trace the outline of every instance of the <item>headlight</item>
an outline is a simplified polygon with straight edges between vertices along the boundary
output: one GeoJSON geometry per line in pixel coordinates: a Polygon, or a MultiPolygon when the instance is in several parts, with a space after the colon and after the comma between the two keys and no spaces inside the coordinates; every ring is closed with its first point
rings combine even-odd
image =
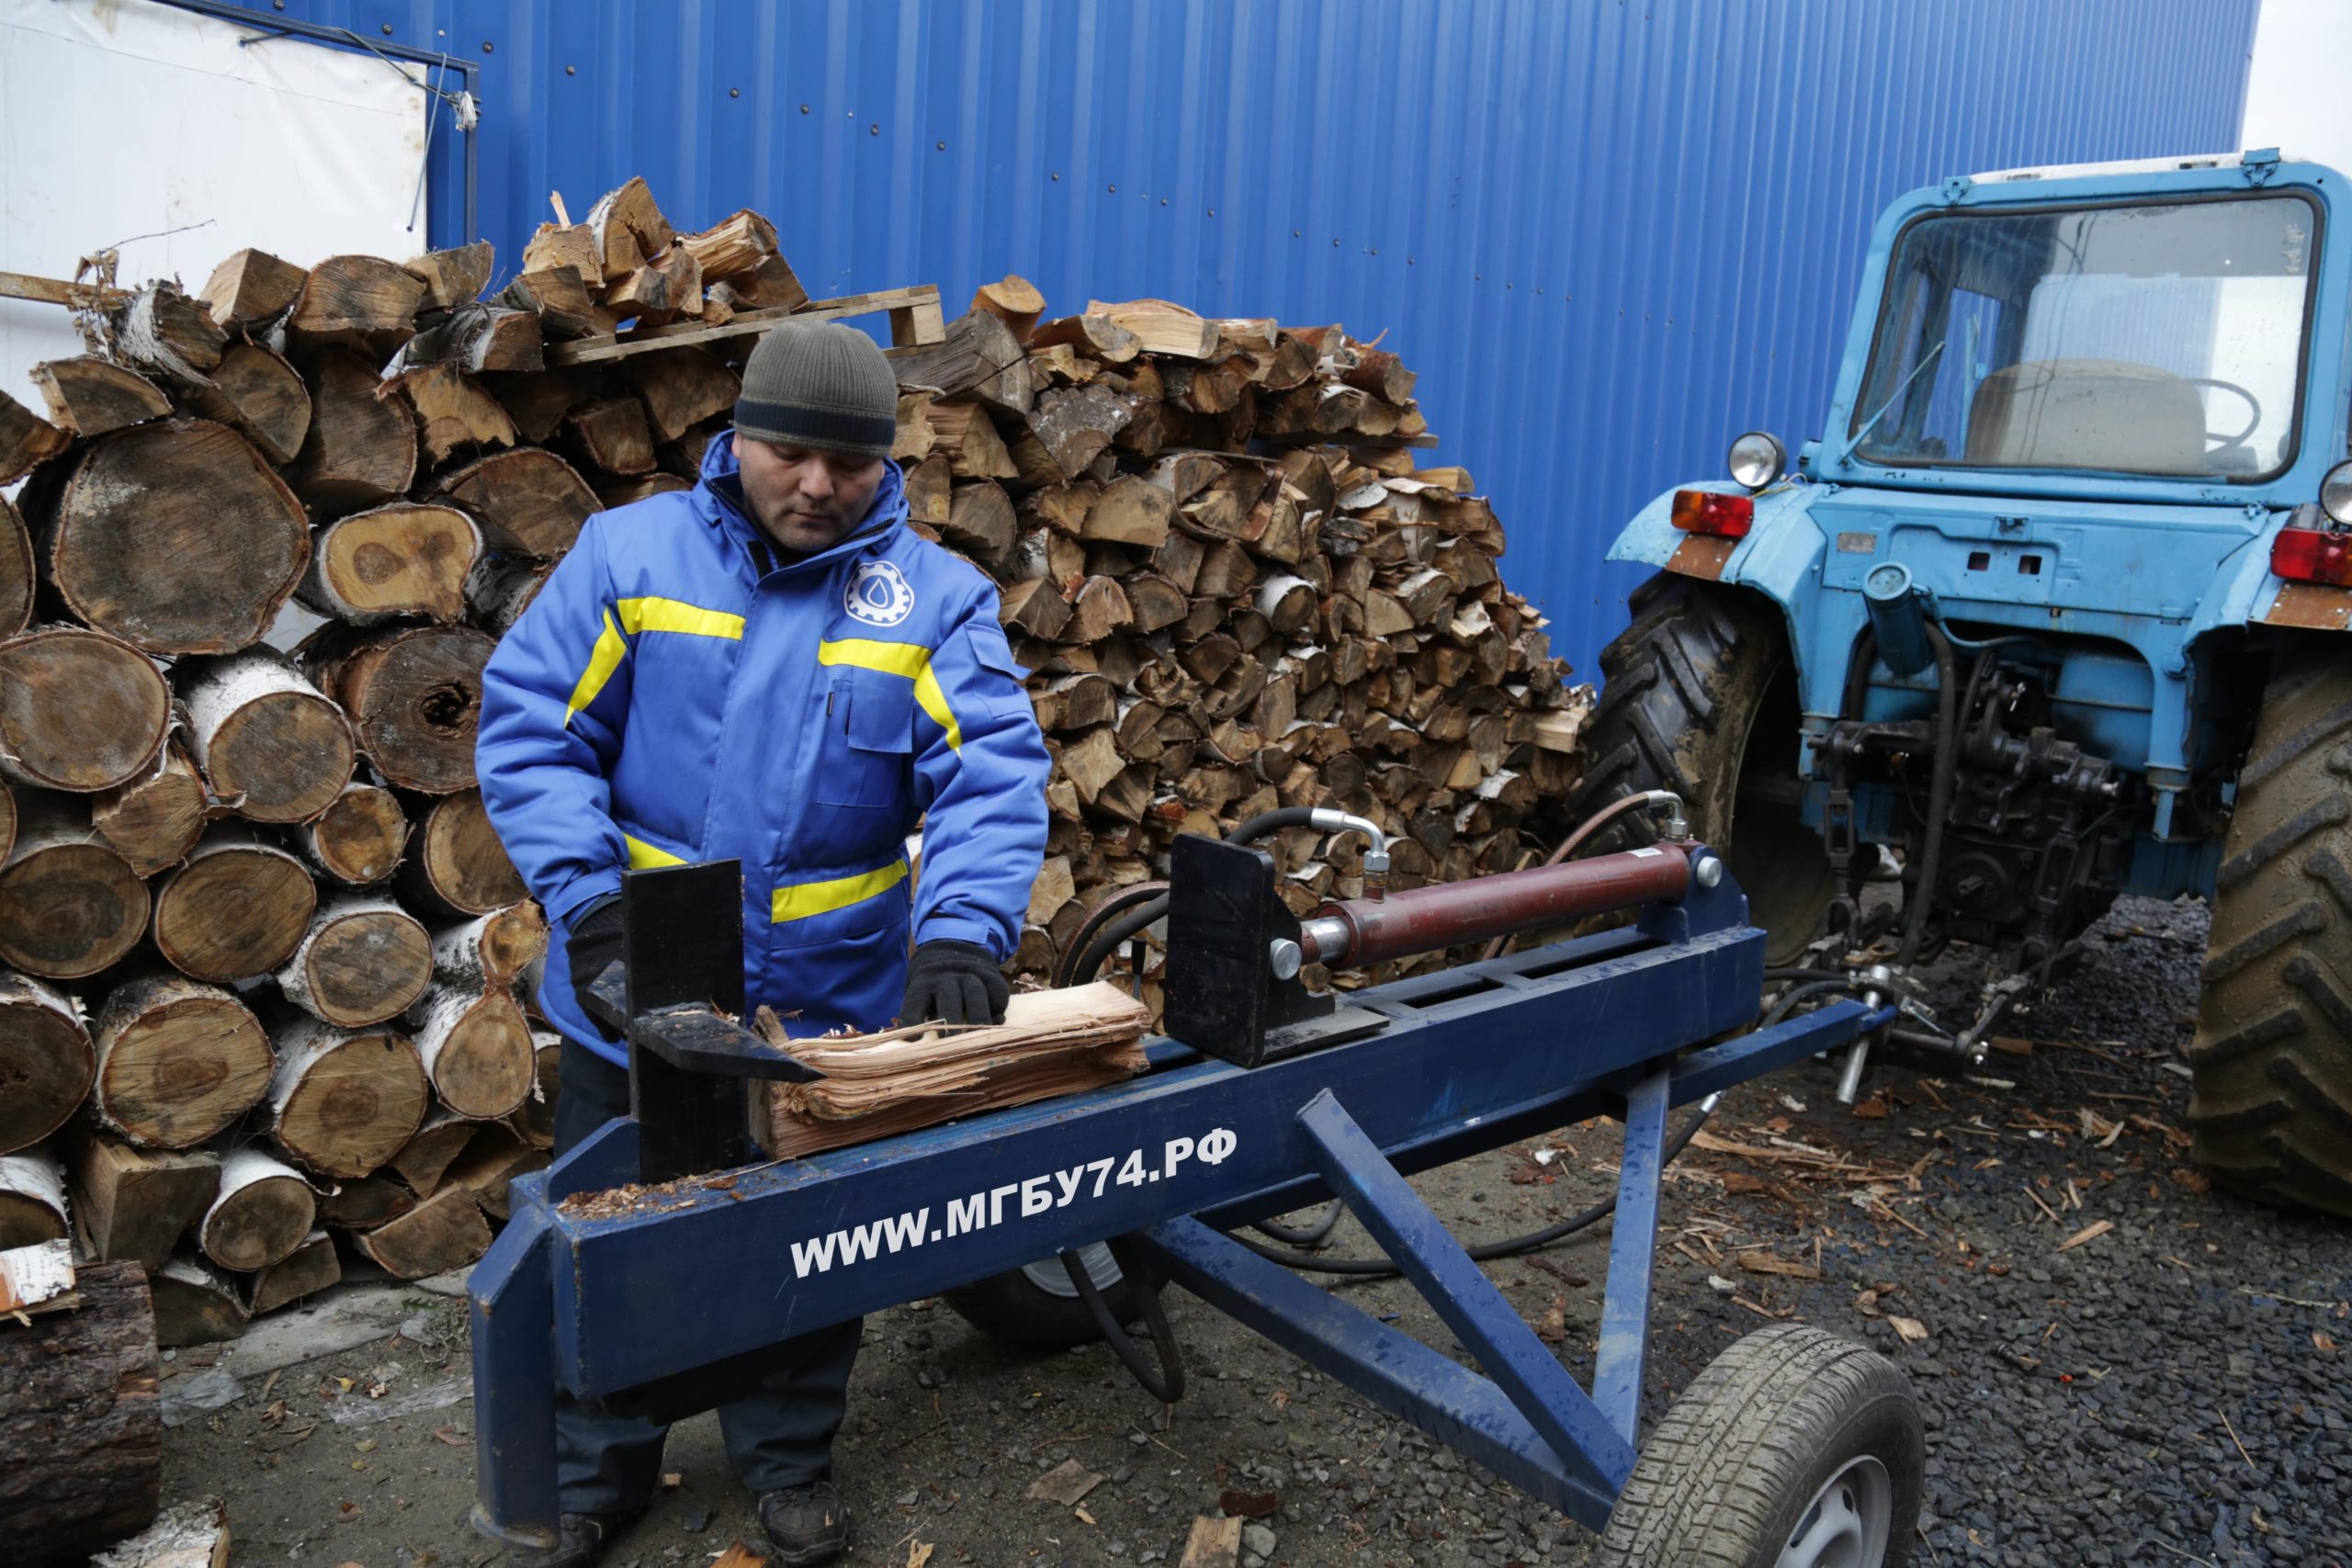
{"type": "MultiPolygon", "coordinates": [[[[1727,465],[1732,479],[1752,491],[1762,490],[1779,479],[1786,468],[1787,452],[1780,439],[1765,432],[1748,432],[1736,438],[1728,451],[1727,465]]],[[[2352,482],[2347,483],[2345,493],[2347,503],[2352,503],[2352,482]]]]}
{"type": "Polygon", "coordinates": [[[2342,525],[2352,525],[2352,459],[2335,465],[2323,478],[2319,497],[2321,508],[2333,522],[2342,525]]]}

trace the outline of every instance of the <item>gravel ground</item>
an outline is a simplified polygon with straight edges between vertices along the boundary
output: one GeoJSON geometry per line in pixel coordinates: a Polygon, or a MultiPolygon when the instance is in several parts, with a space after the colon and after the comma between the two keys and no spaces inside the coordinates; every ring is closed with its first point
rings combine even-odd
{"type": "MultiPolygon", "coordinates": [[[[1836,1105],[1826,1066],[1792,1070],[1727,1096],[1707,1135],[1668,1172],[1651,1363],[1650,1416],[1739,1334],[1789,1317],[1863,1338],[1908,1368],[1928,1414],[1928,1509],[1914,1560],[1929,1564],[2352,1564],[2351,1227],[2262,1211],[2213,1190],[2187,1164],[2178,1048],[2188,1038],[2205,921],[2200,905],[2122,905],[2091,939],[2096,960],[2054,998],[2007,1026],[2030,1052],[1996,1055],[1987,1071],[2014,1086],[1883,1073],[1859,1111],[1836,1105]]],[[[1589,1538],[1179,1292],[1170,1297],[1194,1391],[1165,1416],[1098,1346],[1040,1360],[1011,1357],[933,1303],[870,1318],[839,1460],[854,1520],[853,1563],[903,1565],[1175,1562],[1193,1517],[1229,1504],[1272,1510],[1249,1530],[1245,1563],[1581,1564],[1589,1538]],[[1103,1478],[1073,1506],[1023,1497],[1032,1483],[1068,1460],[1103,1478]]],[[[409,1568],[503,1560],[459,1523],[472,1483],[462,1303],[419,1293],[399,1337],[303,1364],[168,1434],[165,1495],[222,1495],[232,1506],[239,1561],[409,1568]]],[[[1428,1175],[1415,1183],[1467,1240],[1516,1233],[1582,1205],[1613,1180],[1614,1130],[1591,1124],[1428,1175]]],[[[677,1482],[615,1546],[614,1564],[702,1563],[759,1530],[707,1416],[677,1428],[669,1453],[677,1482]]],[[[1607,1226],[1538,1256],[1490,1265],[1491,1275],[1580,1378],[1589,1377],[1607,1226]]],[[[1350,1298],[1440,1347],[1453,1341],[1407,1287],[1342,1285],[1350,1298]]],[[[171,1370],[196,1378],[215,1357],[183,1351],[171,1370]]],[[[1363,1233],[1344,1222],[1335,1245],[1360,1253],[1363,1233]]]]}

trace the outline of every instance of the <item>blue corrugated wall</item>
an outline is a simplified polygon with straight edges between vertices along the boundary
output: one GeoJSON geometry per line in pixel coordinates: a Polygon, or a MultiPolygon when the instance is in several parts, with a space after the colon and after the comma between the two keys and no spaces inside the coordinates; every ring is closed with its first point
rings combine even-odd
{"type": "MultiPolygon", "coordinates": [[[[1716,476],[1730,435],[1763,425],[1795,446],[1816,434],[1872,217],[1896,193],[1964,171],[2233,147],[2258,0],[286,0],[282,14],[466,58],[479,68],[478,226],[509,264],[560,189],[576,216],[628,173],[642,173],[681,228],[751,205],[776,219],[787,255],[816,294],[936,281],[955,309],[978,282],[1017,270],[1062,310],[1096,297],[1167,296],[1212,313],[1337,321],[1406,355],[1440,448],[1422,461],[1466,464],[1510,528],[1507,579],[1555,617],[1555,644],[1589,674],[1639,574],[1599,561],[1620,521],[1677,479],[1716,476]]],[[[463,238],[462,163],[445,115],[435,133],[434,240],[463,238]]]]}

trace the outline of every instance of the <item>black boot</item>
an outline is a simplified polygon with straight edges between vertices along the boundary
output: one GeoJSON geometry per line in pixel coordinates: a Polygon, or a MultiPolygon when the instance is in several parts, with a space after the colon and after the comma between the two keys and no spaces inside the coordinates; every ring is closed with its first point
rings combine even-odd
{"type": "Polygon", "coordinates": [[[846,1510],[837,1491],[830,1482],[820,1481],[763,1494],[759,1503],[759,1514],[763,1531],[775,1551],[771,1562],[778,1568],[799,1568],[831,1562],[844,1551],[847,1535],[846,1510]]]}
{"type": "Polygon", "coordinates": [[[538,1552],[515,1552],[513,1559],[519,1568],[589,1568],[602,1558],[608,1540],[634,1516],[624,1514],[563,1513],[560,1517],[558,1543],[551,1549],[538,1552]]]}

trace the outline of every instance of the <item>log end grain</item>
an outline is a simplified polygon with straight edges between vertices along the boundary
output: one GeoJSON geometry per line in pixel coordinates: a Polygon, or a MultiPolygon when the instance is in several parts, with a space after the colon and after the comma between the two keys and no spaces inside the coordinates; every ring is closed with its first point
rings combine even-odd
{"type": "Polygon", "coordinates": [[[92,1103],[102,1122],[147,1146],[168,1149],[193,1147],[226,1128],[259,1100],[269,1086],[274,1061],[267,1036],[252,1013],[231,992],[175,978],[139,981],[110,997],[99,1015],[100,1063],[92,1103]]]}
{"type": "Polygon", "coordinates": [[[432,1095],[414,1047],[399,1036],[376,1031],[338,1040],[290,1075],[281,1066],[282,1084],[272,1094],[277,1101],[275,1130],[278,1144],[314,1171],[338,1178],[364,1177],[391,1157],[421,1126],[432,1095]]]}
{"type": "Polygon", "coordinates": [[[149,891],[126,859],[101,841],[51,841],[30,848],[21,841],[12,860],[0,870],[0,961],[28,973],[51,978],[82,978],[119,961],[138,941],[149,916],[149,891]]]}
{"type": "Polygon", "coordinates": [[[96,631],[59,626],[32,631],[0,643],[0,763],[13,778],[40,786],[81,793],[107,789],[133,779],[154,759],[164,739],[170,716],[171,693],[152,661],[129,643],[96,631]]]}
{"type": "Polygon", "coordinates": [[[156,894],[153,925],[154,941],[165,958],[182,972],[198,979],[223,982],[245,979],[277,969],[291,956],[306,932],[316,908],[317,887],[300,861],[279,850],[256,844],[228,843],[210,850],[202,847],[156,894]]]}
{"type": "Polygon", "coordinates": [[[355,886],[373,885],[391,875],[398,866],[408,835],[409,825],[396,797],[389,791],[368,784],[348,784],[322,816],[305,830],[305,842],[321,868],[339,881],[355,886]]]}

